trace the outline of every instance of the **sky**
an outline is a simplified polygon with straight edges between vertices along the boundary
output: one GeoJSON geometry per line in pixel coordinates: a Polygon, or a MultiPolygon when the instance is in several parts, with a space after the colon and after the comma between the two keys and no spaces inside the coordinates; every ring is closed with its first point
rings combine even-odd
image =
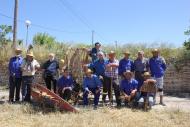
{"type": "MultiPolygon", "coordinates": [[[[32,39],[35,34],[41,32],[45,32],[55,37],[57,41],[68,42],[78,42],[82,43],[91,44],[92,40],[92,30],[95,30],[94,37],[94,42],[98,41],[104,44],[113,44],[116,40],[118,44],[133,43],[165,43],[169,43],[176,47],[180,47],[187,38],[184,34],[184,32],[190,25],[190,0],[19,0],[19,4],[18,19],[21,20],[18,24],[18,34],[17,38],[20,39],[26,40],[26,29],[25,20],[30,20],[31,24],[29,27],[29,39],[28,37],[29,42],[32,42],[32,39]]],[[[2,24],[13,25],[13,19],[10,17],[13,17],[14,5],[14,0],[0,0],[0,25],[2,24]]]]}

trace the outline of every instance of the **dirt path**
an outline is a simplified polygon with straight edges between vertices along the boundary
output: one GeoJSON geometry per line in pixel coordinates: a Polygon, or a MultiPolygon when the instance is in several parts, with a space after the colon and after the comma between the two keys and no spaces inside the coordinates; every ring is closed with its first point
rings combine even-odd
{"type": "MultiPolygon", "coordinates": [[[[177,109],[184,111],[188,111],[189,113],[190,109],[190,98],[182,98],[170,96],[165,96],[164,99],[166,106],[162,106],[158,104],[156,104],[157,105],[153,106],[153,110],[159,110],[170,109],[174,109],[179,110],[177,109]]],[[[8,101],[8,97],[9,93],[8,94],[8,89],[4,90],[5,89],[0,89],[0,103],[3,104],[1,103],[6,103],[8,101]]],[[[157,96],[157,103],[158,103],[159,99],[157,96]]]]}
{"type": "MultiPolygon", "coordinates": [[[[153,109],[157,110],[161,110],[166,108],[171,109],[178,109],[184,111],[190,111],[190,98],[182,98],[170,96],[166,96],[164,97],[164,101],[166,105],[166,106],[157,105],[153,106],[153,109]]],[[[159,98],[157,98],[157,101],[159,101],[159,98]]]]}

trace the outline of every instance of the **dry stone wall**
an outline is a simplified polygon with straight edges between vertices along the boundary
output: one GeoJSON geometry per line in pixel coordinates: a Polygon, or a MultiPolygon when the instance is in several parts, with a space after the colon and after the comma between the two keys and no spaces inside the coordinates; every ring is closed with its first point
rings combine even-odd
{"type": "MultiPolygon", "coordinates": [[[[164,86],[165,92],[168,93],[190,93],[190,61],[186,62],[185,63],[177,71],[173,64],[168,65],[168,68],[165,75],[164,86]]],[[[8,63],[3,63],[5,64],[0,63],[0,85],[8,85],[8,63]]],[[[35,81],[39,83],[43,83],[42,74],[43,73],[39,72],[36,74],[35,81]]]]}
{"type": "Polygon", "coordinates": [[[164,86],[166,92],[170,93],[174,92],[172,93],[177,93],[181,92],[186,93],[190,93],[190,61],[188,61],[184,62],[182,65],[181,64],[177,70],[176,71],[176,67],[172,64],[168,65],[168,68],[165,75],[164,86]]]}

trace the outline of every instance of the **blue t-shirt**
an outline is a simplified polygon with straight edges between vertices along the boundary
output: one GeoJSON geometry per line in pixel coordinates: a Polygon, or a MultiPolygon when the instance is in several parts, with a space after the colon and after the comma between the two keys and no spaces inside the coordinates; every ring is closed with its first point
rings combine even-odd
{"type": "Polygon", "coordinates": [[[102,86],[102,84],[98,77],[95,75],[90,76],[92,77],[85,77],[83,81],[83,89],[90,88],[97,88],[102,86]]]}
{"type": "Polygon", "coordinates": [[[73,87],[73,78],[70,76],[67,77],[63,76],[59,78],[57,82],[58,89],[62,89],[66,87],[73,87]]]}
{"type": "Polygon", "coordinates": [[[150,58],[149,63],[151,74],[152,77],[159,78],[163,76],[164,76],[164,75],[166,68],[166,63],[164,59],[165,58],[158,56],[160,57],[154,57],[150,58]]]}
{"type": "Polygon", "coordinates": [[[106,65],[108,61],[108,60],[105,59],[101,60],[97,59],[99,60],[97,60],[93,63],[89,64],[88,67],[95,69],[95,73],[97,76],[101,76],[99,75],[104,76],[105,76],[105,73],[106,65]]]}
{"type": "Polygon", "coordinates": [[[138,81],[134,79],[131,79],[129,82],[127,79],[123,79],[120,84],[120,88],[122,92],[123,91],[125,94],[130,95],[132,90],[134,90],[138,88],[138,81]]]}
{"type": "Polygon", "coordinates": [[[123,75],[123,72],[128,71],[126,70],[130,70],[132,73],[134,70],[134,64],[132,60],[123,58],[123,59],[120,60],[118,70],[119,71],[119,75],[123,75]]]}

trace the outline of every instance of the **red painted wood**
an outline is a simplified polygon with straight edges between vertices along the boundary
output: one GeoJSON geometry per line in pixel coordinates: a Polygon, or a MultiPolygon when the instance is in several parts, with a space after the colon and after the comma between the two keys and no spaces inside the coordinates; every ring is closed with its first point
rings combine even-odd
{"type": "Polygon", "coordinates": [[[71,105],[59,96],[51,91],[45,87],[39,84],[33,84],[32,89],[32,90],[31,94],[34,99],[34,100],[39,101],[43,99],[42,92],[46,93],[46,94],[51,96],[53,98],[50,98],[50,102],[51,100],[53,104],[58,107],[62,110],[64,110],[74,112],[78,112],[78,110],[76,109],[71,105]],[[41,93],[36,92],[35,89],[39,91],[41,93]]]}

